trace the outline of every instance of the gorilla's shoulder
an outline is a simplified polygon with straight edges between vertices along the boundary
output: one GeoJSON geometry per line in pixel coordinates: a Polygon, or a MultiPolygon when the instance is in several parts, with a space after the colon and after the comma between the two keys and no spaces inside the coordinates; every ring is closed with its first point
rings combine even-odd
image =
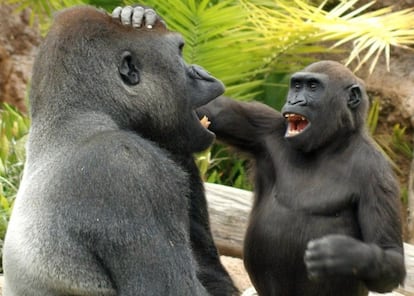
{"type": "Polygon", "coordinates": [[[88,189],[89,194],[99,194],[103,190],[115,190],[114,187],[124,187],[118,189],[125,193],[125,188],[128,188],[134,192],[133,188],[139,188],[144,192],[152,190],[157,191],[154,185],[160,181],[156,178],[150,178],[147,176],[164,176],[163,181],[175,190],[177,186],[184,186],[187,179],[187,174],[173,161],[168,152],[161,148],[155,143],[141,137],[136,132],[122,131],[106,131],[95,134],[71,149],[66,157],[71,161],[65,161],[64,165],[57,167],[54,171],[54,182],[61,184],[66,184],[72,180],[76,180],[77,184],[72,184],[72,186],[83,188],[88,187],[93,184],[99,184],[98,188],[92,188],[88,189]]]}
{"type": "Polygon", "coordinates": [[[355,141],[351,152],[352,154],[349,158],[350,162],[349,162],[353,172],[353,177],[360,182],[364,182],[366,184],[371,184],[377,182],[384,182],[380,179],[392,180],[390,178],[385,176],[392,174],[392,170],[391,163],[388,157],[386,157],[385,152],[375,141],[368,137],[361,137],[359,141],[355,141]]]}
{"type": "Polygon", "coordinates": [[[138,178],[152,172],[156,172],[160,174],[164,174],[168,172],[174,172],[181,176],[180,170],[172,159],[167,151],[161,148],[155,143],[141,137],[135,132],[115,130],[113,131],[104,131],[94,134],[70,149],[64,157],[71,159],[61,168],[67,175],[70,171],[75,174],[80,172],[83,173],[87,172],[89,176],[99,175],[103,178],[123,178],[126,176],[133,178],[138,178]]]}
{"type": "Polygon", "coordinates": [[[102,158],[109,162],[113,160],[117,162],[135,162],[139,163],[156,161],[154,162],[166,161],[170,158],[168,152],[160,147],[158,144],[140,136],[138,133],[131,131],[126,131],[117,130],[113,131],[104,131],[96,134],[88,138],[80,144],[75,153],[82,158],[95,158],[98,160],[102,158]]]}

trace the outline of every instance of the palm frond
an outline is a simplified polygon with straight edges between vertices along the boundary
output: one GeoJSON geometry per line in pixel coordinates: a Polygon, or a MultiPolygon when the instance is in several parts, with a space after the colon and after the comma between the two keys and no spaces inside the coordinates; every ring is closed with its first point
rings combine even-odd
{"type": "MultiPolygon", "coordinates": [[[[338,41],[333,46],[337,47],[348,42],[353,41],[353,48],[348,59],[347,64],[359,58],[355,71],[371,59],[370,71],[372,72],[381,54],[385,55],[388,69],[391,46],[408,48],[414,44],[414,8],[407,9],[393,12],[391,7],[384,8],[369,12],[365,12],[374,2],[370,2],[356,9],[351,10],[359,0],[354,0],[341,2],[329,12],[323,10],[321,6],[315,7],[302,0],[293,0],[294,4],[278,1],[277,9],[271,9],[258,5],[251,1],[242,0],[243,5],[248,6],[251,13],[250,18],[255,25],[255,28],[269,44],[266,48],[268,51],[286,47],[290,40],[296,40],[296,44],[301,46],[322,40],[338,41]],[[279,32],[288,33],[288,38],[281,36],[279,32]]],[[[291,43],[290,47],[297,46],[291,43]]]]}
{"type": "Polygon", "coordinates": [[[249,92],[262,82],[262,75],[263,56],[255,56],[251,48],[256,48],[261,45],[255,39],[255,32],[248,27],[246,22],[248,13],[241,5],[235,5],[235,0],[223,0],[216,3],[206,0],[168,0],[164,1],[148,0],[147,4],[154,7],[167,23],[169,28],[182,34],[185,40],[184,57],[189,64],[198,64],[204,67],[215,76],[219,78],[225,83],[228,95],[240,97],[249,92]]]}

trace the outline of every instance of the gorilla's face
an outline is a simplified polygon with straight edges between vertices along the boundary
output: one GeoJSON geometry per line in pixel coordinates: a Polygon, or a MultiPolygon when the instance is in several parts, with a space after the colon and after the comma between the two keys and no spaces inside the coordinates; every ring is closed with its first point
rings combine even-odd
{"type": "Polygon", "coordinates": [[[308,150],[314,137],[321,137],[324,131],[330,128],[321,126],[323,124],[329,125],[329,113],[325,114],[322,111],[323,102],[326,98],[325,90],[328,79],[325,74],[302,72],[297,72],[291,78],[290,87],[287,100],[281,111],[286,119],[286,125],[285,139],[289,142],[296,148],[308,150]]]}
{"type": "Polygon", "coordinates": [[[128,41],[135,37],[135,42],[126,42],[124,51],[120,52],[118,65],[119,76],[123,83],[123,88],[130,101],[131,107],[137,111],[136,120],[133,121],[134,129],[170,150],[189,152],[197,152],[206,149],[214,139],[214,135],[199,120],[195,112],[196,108],[209,102],[224,92],[224,85],[201,67],[196,65],[187,66],[182,57],[182,50],[185,45],[181,35],[167,31],[163,32],[141,33],[133,31],[128,41]]]}
{"type": "Polygon", "coordinates": [[[364,91],[360,86],[357,78],[347,69],[339,63],[328,61],[323,61],[311,65],[303,70],[292,75],[287,100],[282,109],[282,113],[286,119],[286,130],[285,137],[286,141],[290,143],[293,148],[308,152],[316,149],[324,145],[336,137],[340,138],[358,127],[363,119],[362,116],[358,110],[361,109],[360,104],[364,99],[364,91]]]}

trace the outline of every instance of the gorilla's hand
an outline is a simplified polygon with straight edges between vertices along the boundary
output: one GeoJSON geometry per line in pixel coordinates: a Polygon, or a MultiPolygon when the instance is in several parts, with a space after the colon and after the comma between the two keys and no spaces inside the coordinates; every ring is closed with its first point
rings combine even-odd
{"type": "Polygon", "coordinates": [[[338,275],[362,277],[366,274],[366,266],[370,266],[374,256],[370,246],[367,244],[350,237],[342,235],[328,235],[318,239],[313,240],[308,243],[304,258],[308,273],[309,278],[314,279],[332,275],[338,275]]]}
{"type": "Polygon", "coordinates": [[[128,6],[123,7],[116,7],[112,13],[112,17],[120,20],[122,24],[127,26],[131,25],[135,28],[145,27],[149,29],[153,28],[157,21],[161,22],[165,28],[165,23],[162,19],[152,8],[141,6],[134,6],[136,7],[128,6]]]}

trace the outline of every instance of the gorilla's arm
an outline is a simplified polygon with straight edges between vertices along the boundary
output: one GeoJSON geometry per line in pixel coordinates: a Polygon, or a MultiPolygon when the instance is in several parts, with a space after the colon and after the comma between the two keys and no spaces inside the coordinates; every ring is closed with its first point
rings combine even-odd
{"type": "Polygon", "coordinates": [[[379,159],[375,164],[381,168],[382,176],[378,173],[369,176],[361,177],[360,182],[366,185],[356,205],[358,219],[361,231],[362,241],[343,235],[330,235],[309,242],[305,257],[305,262],[307,266],[309,276],[317,278],[329,275],[337,275],[354,276],[363,281],[369,290],[383,293],[390,291],[403,283],[405,276],[405,271],[402,238],[400,227],[401,222],[398,203],[398,190],[393,178],[389,175],[390,171],[385,163],[379,159]]]}
{"type": "Polygon", "coordinates": [[[364,241],[367,241],[372,251],[372,256],[371,263],[366,265],[365,275],[363,278],[368,288],[371,290],[380,292],[389,291],[400,283],[402,284],[405,277],[404,257],[401,228],[400,208],[398,200],[399,196],[398,186],[394,181],[395,179],[390,176],[391,170],[386,170],[384,162],[377,161],[377,167],[382,168],[378,173],[371,177],[371,181],[366,188],[365,195],[360,198],[358,217],[364,241]]]}
{"type": "Polygon", "coordinates": [[[365,243],[348,236],[340,235],[329,235],[319,239],[309,242],[305,256],[305,260],[310,278],[322,278],[329,275],[334,276],[354,276],[363,281],[369,290],[382,293],[390,291],[397,287],[399,283],[402,283],[405,276],[403,250],[401,246],[381,247],[374,243],[365,243]]]}
{"type": "Polygon", "coordinates": [[[285,130],[285,120],[279,112],[259,102],[241,102],[223,96],[222,95],[208,104],[197,109],[198,117],[207,116],[211,122],[209,129],[216,134],[218,139],[245,152],[256,154],[263,151],[265,143],[265,137],[270,133],[276,133],[282,136],[285,130]]]}
{"type": "MultiPolygon", "coordinates": [[[[79,181],[80,195],[84,204],[90,205],[80,217],[88,217],[81,232],[85,232],[84,240],[90,243],[96,258],[109,275],[118,295],[200,295],[208,295],[197,279],[195,265],[192,260],[192,253],[188,242],[186,217],[188,204],[182,197],[174,194],[180,187],[184,188],[185,182],[177,182],[183,173],[176,168],[174,164],[163,155],[164,151],[131,133],[107,132],[93,138],[79,151],[73,162],[75,168],[82,167],[82,172],[86,177],[79,181]],[[164,176],[160,187],[158,179],[150,176],[164,176]],[[96,162],[102,166],[96,170],[96,162]],[[89,184],[99,184],[94,186],[89,184]]],[[[74,172],[79,174],[79,169],[74,172]]]]}

